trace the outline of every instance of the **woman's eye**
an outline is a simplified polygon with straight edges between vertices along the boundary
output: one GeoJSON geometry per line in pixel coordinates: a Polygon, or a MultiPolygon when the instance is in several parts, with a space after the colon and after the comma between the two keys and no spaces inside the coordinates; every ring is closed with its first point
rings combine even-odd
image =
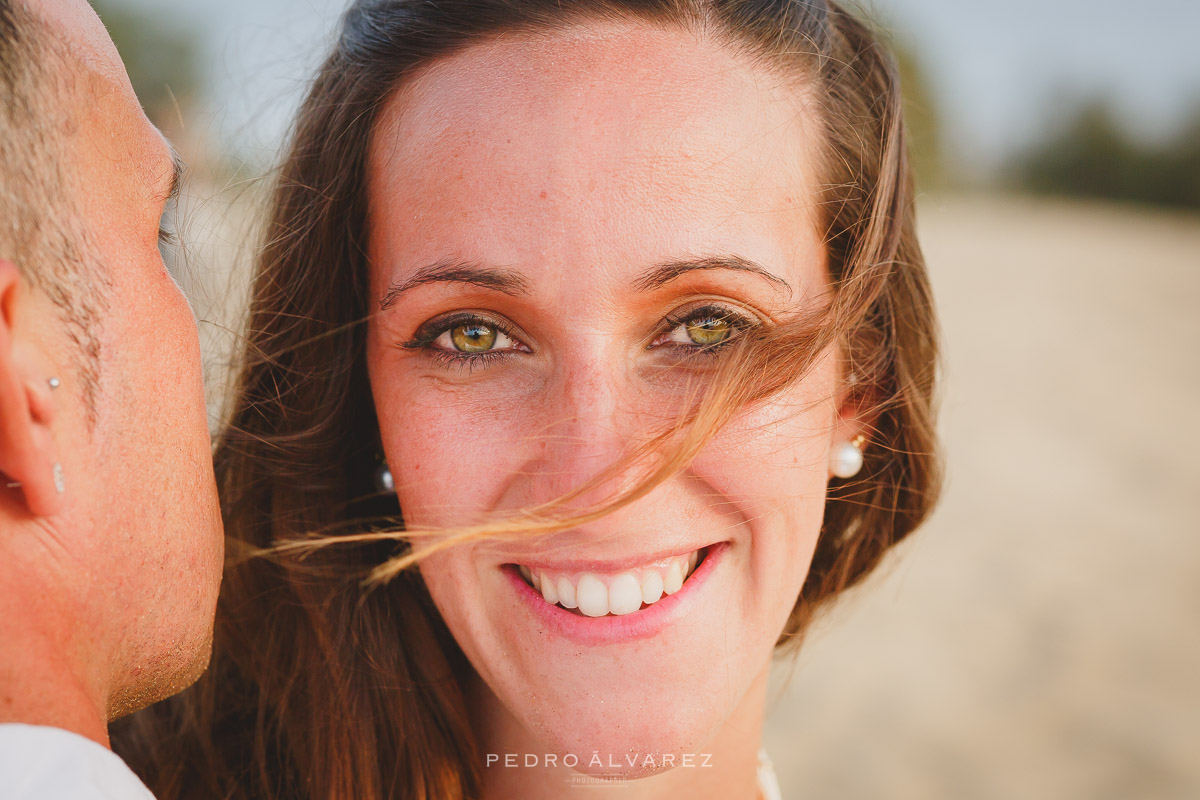
{"type": "Polygon", "coordinates": [[[665,345],[681,346],[694,350],[715,349],[725,344],[732,339],[741,331],[752,326],[753,322],[744,316],[729,309],[717,307],[705,307],[689,313],[684,317],[668,319],[670,329],[656,340],[652,346],[665,345]]]}
{"type": "Polygon", "coordinates": [[[678,325],[670,331],[668,340],[677,344],[708,346],[720,344],[732,336],[734,329],[730,321],[724,318],[712,316],[707,316],[690,320],[678,325]]]}
{"type": "Polygon", "coordinates": [[[512,349],[514,340],[496,326],[480,321],[475,321],[456,325],[444,331],[432,343],[440,349],[457,353],[470,354],[484,353],[500,349],[512,349]]]}

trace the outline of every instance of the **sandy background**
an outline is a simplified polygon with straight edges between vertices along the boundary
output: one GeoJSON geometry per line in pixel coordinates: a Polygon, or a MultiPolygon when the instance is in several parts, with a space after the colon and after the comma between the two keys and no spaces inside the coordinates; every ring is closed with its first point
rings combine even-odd
{"type": "Polygon", "coordinates": [[[845,599],[814,630],[768,723],[766,739],[787,798],[1098,798],[1200,798],[1200,429],[1195,420],[1200,391],[1200,216],[1156,214],[1117,207],[997,199],[927,198],[920,211],[922,235],[943,323],[947,358],[942,420],[950,479],[937,515],[865,587],[845,599]]]}
{"type": "MultiPolygon", "coordinates": [[[[888,561],[880,573],[821,619],[796,663],[778,665],[779,692],[764,737],[788,799],[917,800],[1200,798],[1200,438],[1194,415],[1200,400],[1200,218],[1119,207],[984,197],[925,198],[920,211],[922,235],[944,328],[946,354],[942,420],[948,465],[948,487],[936,516],[888,561]]],[[[236,281],[254,188],[231,186],[185,209],[193,256],[176,270],[200,316],[214,406],[225,384],[222,353],[232,340],[226,328],[243,301],[236,281]]]]}

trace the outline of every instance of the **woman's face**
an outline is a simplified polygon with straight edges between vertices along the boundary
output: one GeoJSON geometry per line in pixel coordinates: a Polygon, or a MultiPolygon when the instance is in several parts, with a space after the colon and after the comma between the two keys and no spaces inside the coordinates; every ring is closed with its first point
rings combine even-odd
{"type": "MultiPolygon", "coordinates": [[[[693,34],[628,21],[503,37],[476,44],[421,71],[390,100],[375,130],[369,164],[371,292],[379,311],[369,328],[368,361],[384,446],[406,521],[420,527],[468,524],[557,497],[599,473],[683,408],[686,395],[722,356],[720,346],[750,325],[769,324],[821,303],[829,287],[824,248],[816,220],[823,195],[815,177],[816,117],[794,88],[693,34]]],[[[485,747],[537,743],[541,753],[577,754],[582,769],[593,753],[698,753],[761,685],[769,656],[804,581],[821,525],[831,444],[855,433],[837,408],[837,355],[829,353],[802,383],[738,416],[685,470],[626,508],[589,524],[548,536],[457,545],[423,561],[420,570],[445,621],[486,685],[485,747]]],[[[629,484],[614,480],[574,502],[583,507],[629,484]]]]}

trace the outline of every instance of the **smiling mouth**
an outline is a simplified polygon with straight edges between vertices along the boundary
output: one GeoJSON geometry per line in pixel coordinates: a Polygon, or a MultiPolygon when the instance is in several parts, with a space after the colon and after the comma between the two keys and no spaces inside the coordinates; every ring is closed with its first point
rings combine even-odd
{"type": "Polygon", "coordinates": [[[704,548],[614,573],[582,572],[567,572],[515,564],[508,566],[517,570],[524,582],[540,594],[544,601],[582,616],[595,617],[629,615],[648,607],[664,597],[677,593],[703,561],[709,548],[704,548]]]}

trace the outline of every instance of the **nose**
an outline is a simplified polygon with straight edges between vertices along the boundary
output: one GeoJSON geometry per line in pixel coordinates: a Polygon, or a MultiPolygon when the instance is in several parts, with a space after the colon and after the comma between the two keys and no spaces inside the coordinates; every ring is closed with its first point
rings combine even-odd
{"type": "MultiPolygon", "coordinates": [[[[538,410],[539,424],[531,425],[532,456],[525,468],[528,500],[536,504],[548,502],[582,486],[631,454],[639,440],[638,417],[633,399],[634,387],[630,386],[619,358],[614,358],[601,347],[595,347],[562,363],[553,379],[544,390],[538,410]]],[[[602,503],[631,488],[643,472],[635,467],[623,469],[569,502],[568,508],[579,509],[602,503]]]]}

